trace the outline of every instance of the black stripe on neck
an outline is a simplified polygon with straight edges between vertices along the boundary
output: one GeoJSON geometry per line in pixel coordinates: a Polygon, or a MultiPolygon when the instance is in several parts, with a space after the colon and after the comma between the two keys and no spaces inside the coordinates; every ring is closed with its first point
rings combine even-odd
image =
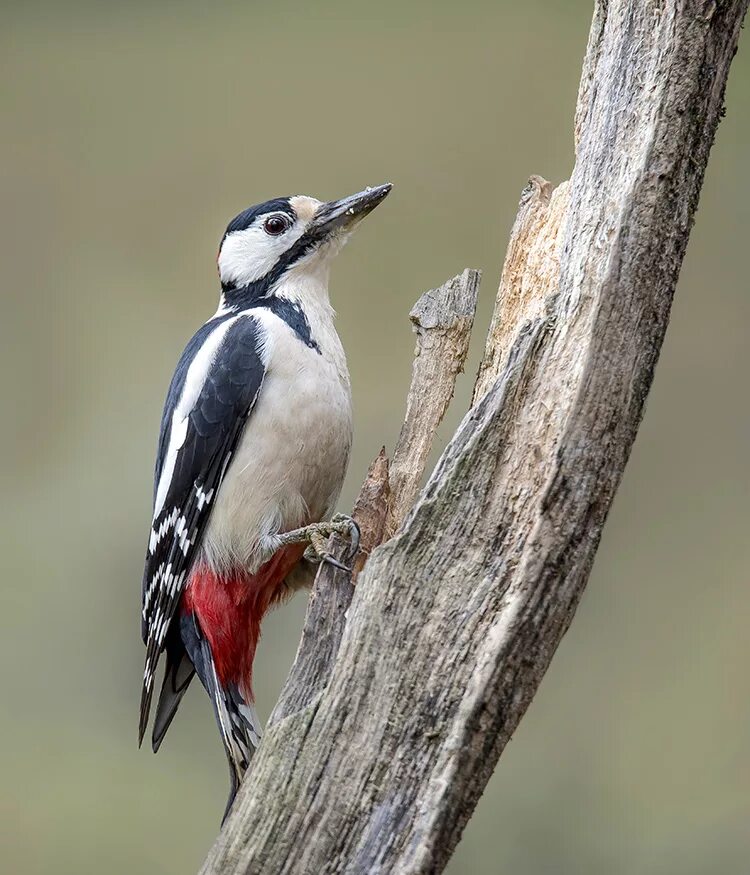
{"type": "MultiPolygon", "coordinates": [[[[305,345],[321,354],[320,346],[312,336],[310,325],[303,308],[297,303],[286,298],[274,295],[258,296],[251,287],[247,287],[247,294],[243,295],[235,294],[230,301],[225,299],[225,308],[219,317],[222,321],[244,311],[260,308],[264,308],[269,310],[285,322],[305,345]]],[[[234,290],[241,292],[246,290],[234,290]]]]}
{"type": "Polygon", "coordinates": [[[257,301],[255,306],[267,308],[285,322],[309,348],[314,349],[318,354],[322,354],[318,343],[313,339],[309,322],[301,306],[294,302],[282,297],[272,295],[257,301]]]}

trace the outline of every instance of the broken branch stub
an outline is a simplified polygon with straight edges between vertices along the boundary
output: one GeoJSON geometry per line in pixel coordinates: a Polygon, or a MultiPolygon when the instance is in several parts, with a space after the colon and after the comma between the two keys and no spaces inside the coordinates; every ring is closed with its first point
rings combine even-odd
{"type": "Polygon", "coordinates": [[[454,392],[456,379],[463,369],[468,351],[481,277],[481,271],[468,269],[443,285],[422,295],[411,310],[410,316],[417,338],[410,389],[408,394],[404,422],[394,451],[390,474],[391,502],[388,535],[393,534],[407,516],[421,488],[423,476],[436,431],[442,421],[454,392]]]}

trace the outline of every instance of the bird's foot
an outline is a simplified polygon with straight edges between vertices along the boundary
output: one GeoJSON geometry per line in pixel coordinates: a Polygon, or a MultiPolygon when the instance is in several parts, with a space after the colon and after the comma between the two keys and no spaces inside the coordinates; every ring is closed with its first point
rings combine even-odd
{"type": "Polygon", "coordinates": [[[350,557],[355,557],[359,548],[360,532],[358,524],[350,517],[343,514],[336,514],[331,520],[312,524],[279,535],[280,546],[296,543],[310,543],[305,551],[304,558],[311,562],[318,563],[324,562],[349,573],[353,570],[335,558],[328,550],[328,540],[333,532],[345,537],[350,541],[350,557]]]}

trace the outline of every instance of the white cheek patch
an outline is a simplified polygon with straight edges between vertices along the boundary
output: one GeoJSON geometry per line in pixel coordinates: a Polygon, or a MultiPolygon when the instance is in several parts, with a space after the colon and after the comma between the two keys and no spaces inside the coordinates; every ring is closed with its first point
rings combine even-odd
{"type": "Polygon", "coordinates": [[[267,216],[259,216],[251,227],[228,234],[223,241],[218,259],[218,268],[222,283],[243,286],[259,280],[272,270],[284,253],[300,238],[321,205],[320,201],[311,197],[300,195],[290,198],[289,202],[297,217],[293,226],[286,232],[278,236],[270,235],[262,228],[267,216]]]}
{"type": "Polygon", "coordinates": [[[218,260],[219,271],[222,282],[242,286],[258,280],[271,270],[280,257],[299,237],[302,229],[298,230],[296,226],[278,237],[269,236],[260,225],[254,225],[247,229],[229,234],[224,240],[218,260]]]}

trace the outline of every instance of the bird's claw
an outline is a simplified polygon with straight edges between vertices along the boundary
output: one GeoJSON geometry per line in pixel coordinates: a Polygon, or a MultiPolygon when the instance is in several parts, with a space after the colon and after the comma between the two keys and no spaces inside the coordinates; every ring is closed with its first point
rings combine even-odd
{"type": "Polygon", "coordinates": [[[342,537],[348,537],[350,544],[350,556],[355,557],[359,551],[361,532],[358,523],[351,517],[345,514],[336,513],[331,520],[333,530],[338,532],[342,537]]]}
{"type": "Polygon", "coordinates": [[[321,554],[315,554],[315,562],[322,564],[327,564],[337,569],[339,569],[349,574],[353,571],[352,567],[346,565],[334,557],[331,553],[327,551],[321,554]]]}
{"type": "Polygon", "coordinates": [[[358,525],[352,518],[342,514],[336,514],[330,521],[312,524],[303,528],[280,535],[282,544],[308,541],[309,545],[303,554],[305,559],[314,563],[325,563],[351,574],[353,569],[336,558],[328,551],[328,540],[331,534],[335,533],[348,538],[350,542],[349,556],[353,559],[359,550],[360,536],[360,530],[358,525]]]}

